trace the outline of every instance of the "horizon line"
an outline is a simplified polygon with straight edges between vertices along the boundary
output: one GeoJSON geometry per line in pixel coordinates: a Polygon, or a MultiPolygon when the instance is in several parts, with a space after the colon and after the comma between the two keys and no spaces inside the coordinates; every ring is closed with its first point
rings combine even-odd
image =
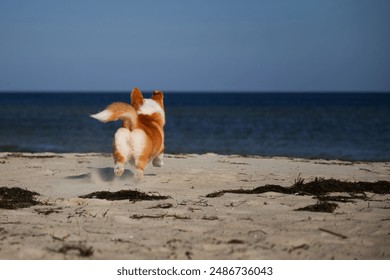
{"type": "MultiPolygon", "coordinates": [[[[231,90],[227,91],[219,90],[198,90],[200,91],[192,90],[161,90],[165,93],[172,94],[239,94],[305,94],[370,94],[390,94],[390,91],[366,90],[310,90],[288,90],[284,91],[280,90],[260,90],[256,91],[250,90],[245,90],[241,91],[237,90],[231,90]]],[[[116,94],[121,94],[130,93],[132,90],[0,90],[0,94],[105,94],[109,93],[116,94]]],[[[142,92],[153,92],[153,90],[142,90],[142,92]]]]}

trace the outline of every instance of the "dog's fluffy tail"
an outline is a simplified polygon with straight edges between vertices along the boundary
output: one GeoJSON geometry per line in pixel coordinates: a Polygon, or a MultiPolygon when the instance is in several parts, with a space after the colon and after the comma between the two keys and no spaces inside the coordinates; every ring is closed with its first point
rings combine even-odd
{"type": "Polygon", "coordinates": [[[120,102],[116,102],[107,106],[105,110],[96,114],[90,115],[93,118],[105,123],[111,121],[122,120],[123,122],[124,127],[131,129],[133,128],[137,121],[137,114],[135,109],[130,105],[126,103],[120,102]]]}

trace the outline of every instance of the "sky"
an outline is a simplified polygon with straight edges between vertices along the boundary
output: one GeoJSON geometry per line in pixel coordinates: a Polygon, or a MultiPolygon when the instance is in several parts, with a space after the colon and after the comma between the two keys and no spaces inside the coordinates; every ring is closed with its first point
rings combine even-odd
{"type": "Polygon", "coordinates": [[[386,0],[167,0],[112,1],[88,0],[1,0],[0,5],[0,91],[129,91],[133,86],[147,90],[158,89],[168,91],[300,91],[371,91],[390,92],[390,1],[386,0]]]}

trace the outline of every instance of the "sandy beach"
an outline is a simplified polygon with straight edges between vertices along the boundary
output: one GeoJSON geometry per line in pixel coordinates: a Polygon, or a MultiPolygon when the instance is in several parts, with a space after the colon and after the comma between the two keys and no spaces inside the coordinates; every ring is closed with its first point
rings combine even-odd
{"type": "Polygon", "coordinates": [[[38,204],[29,207],[10,209],[0,209],[0,259],[322,259],[390,259],[390,189],[360,191],[355,193],[345,191],[326,193],[317,196],[303,191],[284,193],[284,188],[288,188],[298,182],[312,182],[317,178],[356,182],[390,181],[390,162],[352,162],[329,160],[313,160],[290,158],[273,158],[192,154],[166,155],[163,168],[147,167],[143,182],[136,183],[129,167],[121,178],[115,178],[113,171],[113,162],[110,154],[54,154],[0,153],[0,188],[19,188],[40,194],[34,196],[38,204]],[[99,193],[104,196],[118,196],[127,191],[140,195],[138,199],[109,200],[97,197],[99,193]],[[254,192],[255,188],[269,185],[283,187],[281,191],[274,187],[267,191],[254,192]],[[325,204],[331,208],[324,212],[316,206],[325,204]]]}

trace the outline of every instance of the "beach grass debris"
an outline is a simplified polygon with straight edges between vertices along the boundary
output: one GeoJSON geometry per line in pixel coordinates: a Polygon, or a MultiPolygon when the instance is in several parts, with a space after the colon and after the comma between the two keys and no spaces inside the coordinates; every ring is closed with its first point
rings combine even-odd
{"type": "Polygon", "coordinates": [[[150,207],[148,208],[150,209],[164,209],[173,208],[173,204],[171,203],[163,203],[150,207]]]}
{"type": "Polygon", "coordinates": [[[149,194],[135,190],[121,190],[116,192],[102,191],[94,192],[85,195],[79,196],[80,198],[97,199],[103,199],[111,201],[120,200],[138,201],[142,201],[147,200],[145,201],[158,200],[163,200],[171,198],[172,197],[167,196],[163,196],[158,194],[149,194]]]}
{"type": "Polygon", "coordinates": [[[340,239],[347,239],[348,237],[342,234],[338,233],[335,232],[327,229],[321,228],[317,229],[323,232],[327,232],[326,233],[342,238],[340,239]]]}
{"type": "Polygon", "coordinates": [[[165,213],[163,214],[152,215],[142,214],[134,214],[129,217],[132,219],[142,219],[146,218],[153,219],[157,219],[172,218],[182,220],[186,220],[191,218],[187,216],[182,216],[175,214],[169,214],[165,213]]]}
{"type": "Polygon", "coordinates": [[[296,250],[307,250],[311,247],[307,244],[306,243],[302,244],[298,246],[292,247],[288,252],[290,253],[296,250]]]}
{"type": "Polygon", "coordinates": [[[25,208],[40,204],[41,203],[34,198],[41,195],[39,193],[20,188],[21,187],[14,187],[10,188],[8,187],[0,187],[0,208],[5,209],[12,209],[25,208]]]}

